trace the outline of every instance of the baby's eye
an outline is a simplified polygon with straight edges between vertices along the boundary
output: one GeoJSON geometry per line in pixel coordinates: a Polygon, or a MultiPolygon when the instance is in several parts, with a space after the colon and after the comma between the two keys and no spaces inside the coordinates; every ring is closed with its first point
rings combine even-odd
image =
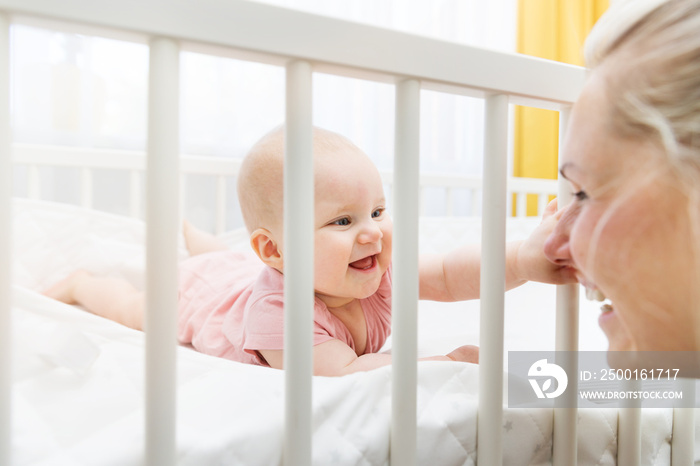
{"type": "Polygon", "coordinates": [[[579,202],[588,199],[588,196],[586,192],[582,190],[579,191],[574,193],[573,194],[574,198],[579,202]]]}
{"type": "Polygon", "coordinates": [[[350,219],[345,217],[332,222],[333,225],[344,226],[348,226],[350,223],[350,219]]]}
{"type": "Polygon", "coordinates": [[[384,208],[378,208],[380,209],[376,209],[373,213],[372,211],[372,218],[377,218],[381,217],[384,211],[384,208]]]}

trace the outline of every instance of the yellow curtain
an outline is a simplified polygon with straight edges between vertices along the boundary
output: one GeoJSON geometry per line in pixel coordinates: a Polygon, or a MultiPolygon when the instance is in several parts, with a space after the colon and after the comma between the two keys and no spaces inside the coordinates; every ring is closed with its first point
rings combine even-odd
{"type": "MultiPolygon", "coordinates": [[[[518,0],[518,36],[517,52],[576,65],[583,65],[582,46],[587,35],[593,25],[609,5],[609,0],[518,0]]],[[[558,112],[518,106],[515,108],[514,161],[514,176],[553,179],[557,178],[558,130],[558,112]]],[[[527,214],[532,216],[537,214],[536,196],[528,196],[527,214]]]]}

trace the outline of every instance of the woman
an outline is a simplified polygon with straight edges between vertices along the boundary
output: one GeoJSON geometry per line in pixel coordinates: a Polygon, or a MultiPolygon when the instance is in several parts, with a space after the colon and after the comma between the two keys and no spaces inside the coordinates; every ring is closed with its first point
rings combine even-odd
{"type": "Polygon", "coordinates": [[[609,340],[609,350],[662,350],[695,351],[700,349],[700,145],[700,0],[630,1],[617,0],[594,28],[586,42],[586,62],[591,71],[580,97],[573,109],[560,163],[562,176],[569,180],[575,195],[571,204],[559,212],[561,219],[544,247],[550,261],[575,268],[578,280],[592,293],[611,301],[602,307],[599,323],[609,340]]]}

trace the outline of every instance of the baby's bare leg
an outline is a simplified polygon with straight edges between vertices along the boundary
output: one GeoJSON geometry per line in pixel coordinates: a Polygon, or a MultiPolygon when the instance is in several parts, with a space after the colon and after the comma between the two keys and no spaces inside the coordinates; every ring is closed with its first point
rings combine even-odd
{"type": "Polygon", "coordinates": [[[221,251],[230,249],[213,235],[198,229],[186,220],[183,223],[183,233],[188,251],[191,256],[216,251],[221,251]]]}
{"type": "Polygon", "coordinates": [[[44,292],[45,295],[68,304],[78,304],[84,307],[90,312],[117,322],[134,329],[141,330],[143,325],[144,293],[138,290],[125,280],[107,277],[96,277],[85,271],[76,271],[44,292]]]}

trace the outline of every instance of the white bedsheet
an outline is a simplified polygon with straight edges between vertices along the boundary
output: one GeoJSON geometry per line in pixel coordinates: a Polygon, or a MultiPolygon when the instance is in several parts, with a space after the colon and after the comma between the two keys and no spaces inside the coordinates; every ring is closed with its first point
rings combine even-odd
{"type": "MultiPolygon", "coordinates": [[[[14,205],[13,403],[13,465],[140,465],[143,449],[143,334],[39,295],[38,291],[77,267],[98,273],[121,275],[139,286],[143,283],[143,224],[138,221],[68,206],[17,200],[14,205]]],[[[178,460],[181,465],[229,464],[258,465],[280,464],[282,448],[283,372],[205,356],[184,347],[178,349],[178,460]]],[[[313,378],[314,465],[388,465],[391,371],[389,367],[339,378],[313,378]]],[[[418,456],[420,465],[474,464],[476,460],[476,437],[478,366],[457,363],[425,362],[418,364],[418,456]]],[[[554,294],[550,287],[530,284],[507,294],[506,349],[549,349],[553,348],[554,294]]],[[[461,344],[478,344],[478,302],[448,304],[420,303],[420,354],[443,353],[461,344]]],[[[553,417],[550,409],[506,409],[504,417],[504,464],[551,465],[553,417]]],[[[617,412],[613,409],[579,410],[579,465],[615,464],[617,412]]],[[[642,446],[645,464],[670,465],[671,410],[644,410],[642,446]]],[[[423,250],[438,250],[479,232],[473,223],[435,220],[422,224],[423,250]]],[[[600,332],[585,328],[585,349],[606,349],[600,332]]],[[[513,225],[512,235],[522,235],[532,224],[513,225]]],[[[231,245],[241,244],[239,233],[226,236],[231,245]]]]}

